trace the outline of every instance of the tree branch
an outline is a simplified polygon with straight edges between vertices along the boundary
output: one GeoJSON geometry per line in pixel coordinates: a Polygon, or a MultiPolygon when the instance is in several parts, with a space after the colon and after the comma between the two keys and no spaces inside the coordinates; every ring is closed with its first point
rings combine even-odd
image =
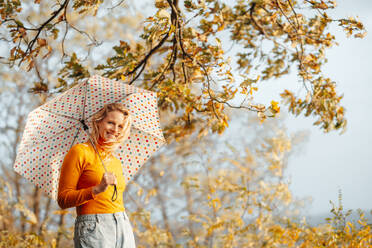
{"type": "Polygon", "coordinates": [[[60,12],[64,9],[66,9],[70,0],[65,0],[63,4],[61,6],[57,11],[53,12],[52,16],[46,21],[38,28],[35,30],[39,31],[37,33],[32,40],[28,44],[26,51],[22,59],[20,60],[19,65],[19,67],[24,60],[27,55],[27,54],[31,54],[32,50],[33,47],[39,36],[41,32],[47,24],[49,24],[53,19],[57,17],[60,12]]]}
{"type": "Polygon", "coordinates": [[[148,54],[140,61],[134,69],[125,74],[125,76],[128,76],[134,73],[142,66],[143,66],[140,72],[135,77],[135,78],[130,81],[129,84],[130,85],[137,79],[144,69],[148,60],[152,55],[154,53],[163,45],[168,38],[171,30],[170,28],[166,34],[158,44],[150,50],[148,54]]]}

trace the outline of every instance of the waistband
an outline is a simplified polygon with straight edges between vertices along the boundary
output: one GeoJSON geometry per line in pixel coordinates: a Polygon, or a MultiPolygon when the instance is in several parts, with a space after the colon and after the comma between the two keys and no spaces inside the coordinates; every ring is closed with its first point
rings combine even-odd
{"type": "Polygon", "coordinates": [[[117,212],[115,213],[111,213],[93,214],[89,214],[81,215],[77,216],[75,222],[88,221],[96,221],[96,222],[108,220],[115,220],[118,218],[123,218],[126,220],[130,220],[125,212],[117,212]]]}

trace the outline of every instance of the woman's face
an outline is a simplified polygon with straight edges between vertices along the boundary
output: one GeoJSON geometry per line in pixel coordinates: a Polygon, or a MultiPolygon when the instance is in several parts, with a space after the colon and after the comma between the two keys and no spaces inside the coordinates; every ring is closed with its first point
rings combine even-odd
{"type": "Polygon", "coordinates": [[[101,121],[97,124],[100,138],[104,143],[107,143],[116,142],[118,137],[119,137],[124,127],[124,125],[125,117],[123,113],[119,111],[113,111],[108,113],[106,117],[101,121]]]}

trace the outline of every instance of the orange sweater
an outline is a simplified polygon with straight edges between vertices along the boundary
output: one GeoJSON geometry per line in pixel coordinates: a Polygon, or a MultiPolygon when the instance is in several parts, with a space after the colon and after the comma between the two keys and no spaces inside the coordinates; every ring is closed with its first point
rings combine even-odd
{"type": "MultiPolygon", "coordinates": [[[[58,204],[63,209],[72,207],[76,207],[77,215],[103,213],[111,213],[124,211],[123,198],[123,194],[125,187],[125,180],[122,171],[122,166],[120,160],[113,156],[105,160],[105,159],[101,154],[101,156],[108,171],[114,173],[117,179],[117,199],[114,201],[111,200],[114,190],[114,186],[109,186],[106,191],[96,195],[92,193],[93,186],[98,185],[100,182],[105,171],[99,157],[90,143],[77,144],[72,147],[65,157],[61,169],[58,193],[58,204]]],[[[97,150],[102,154],[102,150],[97,146],[97,150]]]]}

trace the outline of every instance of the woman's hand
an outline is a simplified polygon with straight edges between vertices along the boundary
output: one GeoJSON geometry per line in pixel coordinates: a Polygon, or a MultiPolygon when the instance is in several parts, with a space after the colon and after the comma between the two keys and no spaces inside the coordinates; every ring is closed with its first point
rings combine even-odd
{"type": "Polygon", "coordinates": [[[117,180],[115,175],[111,172],[106,172],[102,177],[100,184],[97,185],[93,187],[93,194],[95,194],[95,195],[103,192],[106,191],[107,187],[110,185],[115,185],[117,184],[117,180]]]}

